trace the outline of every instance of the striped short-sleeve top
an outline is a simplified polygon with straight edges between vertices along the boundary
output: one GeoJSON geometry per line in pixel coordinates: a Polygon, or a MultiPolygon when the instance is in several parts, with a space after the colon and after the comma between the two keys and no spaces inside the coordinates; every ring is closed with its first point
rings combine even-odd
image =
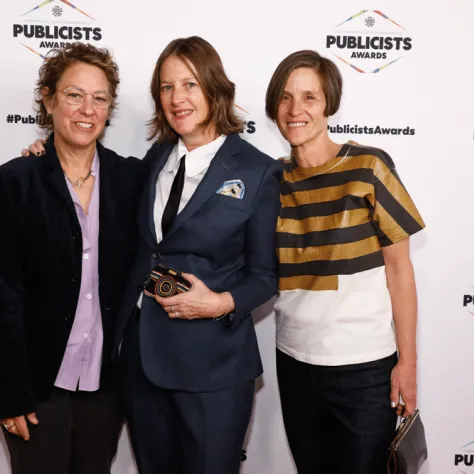
{"type": "Polygon", "coordinates": [[[365,362],[391,355],[396,349],[390,298],[387,287],[382,248],[400,241],[424,228],[423,220],[402,183],[388,154],[381,150],[349,142],[342,146],[337,156],[319,167],[300,168],[292,157],[285,160],[281,193],[282,205],[277,227],[277,250],[279,262],[279,294],[275,307],[277,318],[277,348],[298,360],[319,365],[340,365],[365,362]]]}

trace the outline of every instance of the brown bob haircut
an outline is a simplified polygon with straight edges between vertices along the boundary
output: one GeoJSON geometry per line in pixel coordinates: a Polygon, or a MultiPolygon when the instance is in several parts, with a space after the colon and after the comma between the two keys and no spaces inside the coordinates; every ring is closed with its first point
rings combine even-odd
{"type": "Polygon", "coordinates": [[[279,64],[272,77],[268,86],[266,94],[266,114],[271,120],[276,121],[278,109],[287,81],[293,70],[300,68],[309,68],[314,70],[318,75],[321,81],[323,91],[326,100],[325,117],[333,116],[339,109],[342,93],[342,77],[339,70],[335,64],[330,60],[321,56],[316,52],[312,50],[303,50],[294,53],[288,56],[279,64]]]}
{"type": "Polygon", "coordinates": [[[40,69],[35,91],[36,95],[35,103],[35,107],[38,114],[38,126],[50,132],[53,130],[53,123],[52,116],[48,115],[46,108],[43,101],[46,98],[55,99],[55,95],[58,83],[68,67],[79,62],[95,66],[102,70],[106,75],[109,86],[109,92],[112,97],[112,103],[109,109],[109,116],[117,105],[117,90],[119,83],[118,67],[107,49],[96,48],[92,45],[78,42],[74,42],[61,49],[54,49],[49,52],[43,64],[40,69]]]}
{"type": "Polygon", "coordinates": [[[236,114],[234,109],[235,85],[226,76],[222,62],[217,52],[211,44],[198,36],[194,36],[186,38],[178,38],[169,43],[158,58],[152,78],[151,85],[151,92],[155,105],[155,112],[148,124],[150,128],[148,140],[157,137],[160,142],[165,141],[175,142],[179,137],[168,123],[163,110],[160,98],[160,75],[163,64],[168,57],[174,56],[182,60],[191,70],[195,72],[209,107],[209,114],[203,126],[215,125],[217,134],[229,135],[227,134],[243,131],[243,122],[236,114]]]}

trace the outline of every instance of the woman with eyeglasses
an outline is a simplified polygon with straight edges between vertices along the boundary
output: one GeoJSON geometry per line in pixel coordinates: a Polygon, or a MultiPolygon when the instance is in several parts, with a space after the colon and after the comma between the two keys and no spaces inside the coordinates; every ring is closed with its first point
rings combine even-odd
{"type": "Polygon", "coordinates": [[[114,458],[123,421],[121,405],[110,367],[112,343],[119,304],[137,247],[136,211],[148,166],[137,159],[124,159],[100,144],[98,140],[115,105],[119,80],[117,66],[108,52],[89,45],[75,43],[62,50],[54,50],[41,67],[37,84],[37,103],[41,126],[50,133],[43,156],[14,159],[0,167],[0,372],[2,379],[0,394],[0,420],[10,454],[13,474],[108,474],[114,458]]]}

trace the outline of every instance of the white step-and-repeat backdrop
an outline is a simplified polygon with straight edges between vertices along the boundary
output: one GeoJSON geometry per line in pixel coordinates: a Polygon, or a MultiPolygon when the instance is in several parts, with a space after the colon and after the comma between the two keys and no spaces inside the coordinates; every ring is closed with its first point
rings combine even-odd
{"type": "MultiPolygon", "coordinates": [[[[349,139],[383,148],[390,153],[427,224],[427,230],[413,238],[412,252],[419,294],[419,403],[429,443],[429,460],[423,468],[423,474],[474,473],[474,196],[472,184],[474,177],[474,3],[470,0],[379,0],[375,2],[296,0],[260,0],[252,2],[225,2],[214,0],[168,2],[145,0],[132,2],[107,0],[18,0],[3,3],[0,21],[1,66],[0,83],[0,163],[19,155],[19,151],[39,135],[32,106],[32,90],[46,51],[72,40],[81,40],[112,49],[121,71],[120,108],[106,134],[105,144],[123,155],[143,156],[148,147],[145,124],[153,112],[148,86],[157,56],[170,40],[180,36],[200,35],[212,43],[223,58],[226,71],[237,87],[237,103],[247,123],[245,138],[276,159],[288,151],[275,126],[264,115],[264,94],[273,70],[284,56],[299,49],[314,49],[336,61],[345,79],[343,102],[340,112],[331,119],[331,137],[340,143],[349,139]]],[[[274,321],[270,304],[254,315],[266,372],[259,382],[253,418],[242,459],[243,474],[295,474],[283,431],[274,366],[274,321]]],[[[132,474],[136,472],[127,436],[123,434],[113,474],[132,474]]],[[[9,474],[8,457],[4,445],[0,443],[0,474],[9,474]]]]}

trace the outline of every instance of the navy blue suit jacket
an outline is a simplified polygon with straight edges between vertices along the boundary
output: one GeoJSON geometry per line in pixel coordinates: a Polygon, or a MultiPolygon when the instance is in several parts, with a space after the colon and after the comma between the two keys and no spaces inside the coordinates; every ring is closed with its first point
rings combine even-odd
{"type": "Polygon", "coordinates": [[[167,142],[152,146],[144,160],[150,165],[150,177],[143,194],[139,214],[140,240],[138,254],[121,310],[116,345],[121,340],[125,326],[133,311],[146,277],[156,263],[198,276],[212,290],[218,292],[230,291],[235,301],[235,312],[220,321],[209,319],[183,320],[170,319],[162,307],[151,298],[144,296],[140,320],[140,345],[142,365],[147,378],[158,387],[195,392],[222,390],[253,379],[263,372],[253,323],[250,311],[269,299],[277,292],[277,274],[275,238],[276,223],[280,205],[281,164],[261,152],[235,134],[230,134],[214,158],[202,181],[186,207],[179,213],[170,231],[160,243],[156,241],[153,214],[157,179],[173,148],[173,144],[167,142]],[[243,200],[215,193],[224,182],[239,178],[246,186],[243,200]]]}

